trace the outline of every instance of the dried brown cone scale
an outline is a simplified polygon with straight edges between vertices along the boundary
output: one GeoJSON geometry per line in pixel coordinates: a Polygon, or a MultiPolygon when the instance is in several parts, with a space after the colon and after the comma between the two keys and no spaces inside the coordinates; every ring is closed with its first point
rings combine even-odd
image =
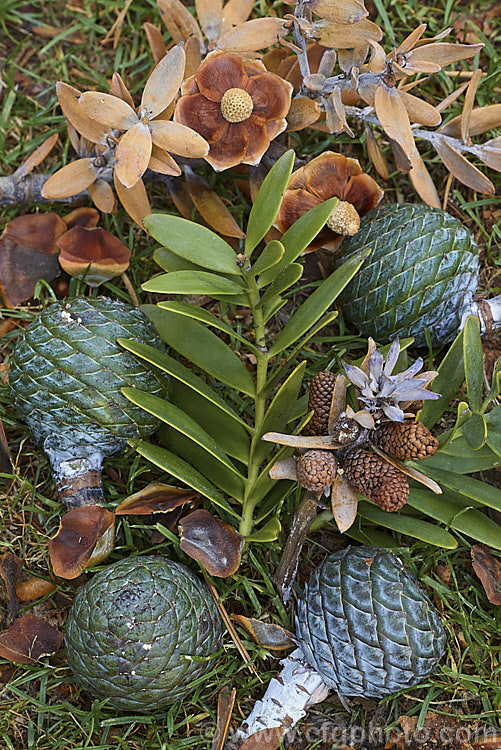
{"type": "Polygon", "coordinates": [[[395,511],[404,506],[408,499],[409,493],[409,486],[404,474],[379,456],[368,449],[356,447],[349,450],[345,455],[343,462],[344,475],[350,484],[359,492],[375,502],[383,511],[395,511]]]}
{"type": "Polygon", "coordinates": [[[306,452],[297,460],[296,469],[296,474],[297,480],[301,486],[319,496],[331,486],[335,479],[337,466],[335,458],[333,454],[327,451],[317,450],[311,450],[306,452]]]}
{"type": "Polygon", "coordinates": [[[307,435],[327,435],[330,410],[336,377],[334,373],[330,371],[321,371],[314,376],[311,382],[309,391],[308,410],[313,410],[314,413],[306,428],[307,435]]]}
{"type": "Polygon", "coordinates": [[[433,436],[425,425],[420,422],[408,421],[403,423],[387,422],[380,425],[371,435],[371,442],[389,455],[400,460],[420,460],[435,454],[438,448],[438,440],[433,436]]]}

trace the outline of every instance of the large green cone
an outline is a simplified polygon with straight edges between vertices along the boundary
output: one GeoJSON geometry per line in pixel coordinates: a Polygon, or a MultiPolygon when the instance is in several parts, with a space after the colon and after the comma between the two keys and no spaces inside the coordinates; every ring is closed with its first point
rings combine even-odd
{"type": "Polygon", "coordinates": [[[156,712],[178,701],[189,693],[189,685],[212,669],[214,662],[210,657],[221,648],[223,624],[208,588],[184,566],[160,557],[138,557],[119,561],[99,572],[78,592],[67,621],[66,642],[69,665],[81,684],[93,695],[101,699],[109,699],[108,705],[123,711],[156,712]]]}
{"type": "Polygon", "coordinates": [[[418,346],[425,345],[425,329],[429,329],[433,343],[444,343],[454,338],[457,334],[463,314],[469,310],[478,282],[479,261],[477,248],[470,232],[462,223],[442,210],[414,204],[387,204],[378,207],[365,216],[356,235],[343,241],[338,262],[342,263],[354,253],[371,247],[371,254],[360,271],[345,289],[339,299],[346,318],[354,324],[363,336],[371,336],[382,343],[397,337],[413,336],[418,346]]]}
{"type": "Polygon", "coordinates": [[[412,574],[406,570],[399,558],[384,549],[366,546],[348,548],[332,554],[312,573],[303,598],[299,601],[296,622],[296,633],[307,662],[319,672],[327,685],[334,688],[340,695],[374,697],[380,698],[418,683],[436,668],[445,648],[445,637],[443,627],[437,611],[412,574]]]}
{"type": "Polygon", "coordinates": [[[68,458],[80,456],[84,451],[94,451],[104,456],[124,448],[128,439],[145,437],[155,429],[158,421],[125,398],[120,391],[124,387],[133,387],[159,395],[165,391],[166,382],[147,369],[144,364],[117,344],[117,337],[132,338],[163,349],[163,345],[153,326],[140,310],[126,304],[101,297],[93,299],[81,297],[52,304],[30,323],[13,353],[9,379],[16,409],[32,430],[37,441],[51,456],[55,454],[68,458]]]}

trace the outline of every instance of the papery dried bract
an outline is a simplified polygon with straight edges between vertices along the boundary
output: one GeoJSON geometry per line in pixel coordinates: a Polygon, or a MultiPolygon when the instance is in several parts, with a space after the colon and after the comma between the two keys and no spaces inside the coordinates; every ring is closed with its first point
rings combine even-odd
{"type": "Polygon", "coordinates": [[[356,518],[358,507],[358,495],[356,491],[342,475],[337,475],[332,487],[331,494],[331,507],[334,519],[340,532],[342,533],[348,530],[353,524],[356,518]]]}
{"type": "Polygon", "coordinates": [[[232,527],[215,518],[207,510],[197,510],[182,519],[179,525],[181,541],[180,546],[185,553],[197,561],[212,575],[219,577],[227,577],[235,573],[239,566],[244,540],[232,527]]]}
{"type": "Polygon", "coordinates": [[[55,536],[49,540],[48,546],[51,562],[55,575],[67,579],[77,578],[85,568],[95,565],[107,558],[113,549],[114,539],[114,517],[111,512],[100,506],[85,506],[75,508],[64,515],[61,520],[60,528],[55,536]]]}
{"type": "Polygon", "coordinates": [[[317,102],[312,99],[305,97],[299,97],[292,100],[290,109],[287,115],[287,130],[292,131],[298,131],[310,126],[318,120],[321,114],[321,110],[317,102]]]}
{"type": "Polygon", "coordinates": [[[159,482],[154,482],[149,484],[144,488],[136,493],[125,498],[117,507],[115,511],[115,515],[146,515],[154,513],[166,513],[179,507],[189,502],[199,494],[194,491],[181,489],[177,487],[159,482]]]}
{"type": "Polygon", "coordinates": [[[475,572],[481,581],[487,597],[492,604],[501,605],[501,562],[493,555],[489,549],[482,545],[477,544],[472,546],[471,551],[472,564],[475,572]]]}

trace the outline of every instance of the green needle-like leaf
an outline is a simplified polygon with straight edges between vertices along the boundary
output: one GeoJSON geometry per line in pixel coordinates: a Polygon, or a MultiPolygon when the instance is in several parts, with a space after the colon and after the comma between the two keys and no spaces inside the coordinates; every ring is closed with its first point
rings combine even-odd
{"type": "Polygon", "coordinates": [[[156,327],[160,336],[165,342],[182,356],[188,359],[196,365],[203,371],[211,375],[218,380],[250,396],[254,396],[255,386],[252,377],[241,361],[228,345],[223,342],[219,337],[199,323],[167,310],[163,310],[153,305],[145,305],[140,308],[152,321],[156,327]]]}
{"type": "Polygon", "coordinates": [[[250,213],[246,231],[245,254],[249,259],[256,247],[270,229],[277,214],[293,168],[295,156],[294,151],[289,150],[279,158],[265,178],[258,192],[250,213]]]}
{"type": "Polygon", "coordinates": [[[294,313],[275,341],[269,353],[270,357],[275,356],[295,342],[309,330],[334,302],[337,297],[357,272],[370,254],[370,249],[356,254],[343,264],[325,280],[318,287],[294,313]]]}
{"type": "Polygon", "coordinates": [[[144,224],[150,234],[162,245],[181,257],[206,269],[222,273],[240,276],[241,270],[237,263],[236,253],[230,245],[209,229],[197,223],[176,216],[165,214],[152,214],[144,218],[144,224]]]}

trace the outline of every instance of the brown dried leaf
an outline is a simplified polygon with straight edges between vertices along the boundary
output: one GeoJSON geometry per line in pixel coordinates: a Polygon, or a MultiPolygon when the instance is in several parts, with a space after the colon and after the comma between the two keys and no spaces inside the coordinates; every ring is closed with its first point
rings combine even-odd
{"type": "Polygon", "coordinates": [[[369,15],[363,4],[360,0],[343,0],[343,3],[338,0],[311,0],[308,5],[315,13],[331,23],[340,24],[346,24],[350,25],[361,21],[369,15]]]}
{"type": "Polygon", "coordinates": [[[168,186],[171,199],[182,217],[186,219],[190,219],[192,218],[195,207],[186,187],[185,183],[178,180],[170,180],[168,186]]]}
{"type": "Polygon", "coordinates": [[[469,135],[469,127],[471,115],[475,99],[476,93],[482,74],[482,69],[476,69],[472,74],[466,94],[461,115],[460,125],[461,139],[466,143],[471,142],[469,135]]]}
{"type": "Polygon", "coordinates": [[[310,126],[319,119],[321,112],[320,108],[317,102],[312,99],[305,97],[299,97],[292,100],[290,109],[287,115],[287,131],[298,131],[310,126]]]}
{"type": "Polygon", "coordinates": [[[449,171],[462,183],[476,191],[490,195],[494,194],[495,190],[494,186],[490,180],[478,169],[469,162],[460,152],[455,149],[444,139],[437,138],[433,140],[433,145],[441,159],[449,171]]]}
{"type": "Polygon", "coordinates": [[[333,517],[341,533],[347,531],[353,524],[356,518],[358,506],[358,495],[345,478],[343,475],[336,475],[331,492],[331,504],[333,517]]]}
{"type": "Polygon", "coordinates": [[[101,123],[109,129],[127,130],[139,122],[138,117],[132,107],[120,98],[109,94],[93,91],[86,91],[79,96],[78,103],[81,109],[86,115],[94,121],[101,123]]]}
{"type": "Polygon", "coordinates": [[[211,228],[223,235],[242,239],[245,235],[219,196],[212,190],[204,179],[196,174],[188,167],[185,171],[186,184],[191,197],[198,211],[211,228]]]}
{"type": "Polygon", "coordinates": [[[222,0],[195,0],[196,13],[200,23],[202,30],[209,41],[213,42],[217,39],[221,32],[222,18],[223,14],[222,9],[222,0]]]}
{"type": "Polygon", "coordinates": [[[59,261],[64,270],[71,276],[84,279],[90,286],[95,287],[121,274],[128,268],[130,261],[130,250],[119,239],[109,232],[101,228],[94,227],[89,229],[83,226],[76,225],[64,234],[57,242],[60,249],[59,261]]]}
{"type": "Polygon", "coordinates": [[[115,172],[118,179],[125,187],[132,188],[145,173],[150,160],[152,148],[152,136],[147,125],[142,122],[138,122],[121,136],[116,150],[115,161],[115,172]]]}
{"type": "Polygon", "coordinates": [[[42,279],[50,282],[60,274],[60,268],[57,255],[56,239],[66,231],[66,225],[62,219],[54,213],[17,216],[8,224],[0,241],[0,294],[6,307],[14,308],[31,297],[38,281],[42,279]]]}
{"type": "Polygon", "coordinates": [[[81,108],[78,102],[81,92],[66,83],[60,81],[56,83],[56,92],[59,103],[64,114],[70,123],[78,133],[93,143],[105,145],[107,137],[109,133],[109,128],[98,122],[87,115],[81,108]]]}
{"type": "Polygon", "coordinates": [[[113,74],[109,92],[110,95],[120,98],[121,100],[125,102],[133,109],[135,108],[134,102],[130,93],[119,73],[115,72],[113,74]]]}
{"type": "Polygon", "coordinates": [[[103,179],[99,178],[87,188],[92,200],[98,209],[104,213],[115,213],[116,209],[116,199],[112,188],[108,182],[103,179]]]}
{"type": "Polygon", "coordinates": [[[415,189],[418,194],[427,205],[437,208],[441,208],[441,202],[435,185],[416,146],[411,156],[411,160],[412,168],[409,173],[410,178],[415,189]]]}
{"type": "Polygon", "coordinates": [[[434,64],[443,67],[455,62],[473,57],[483,48],[483,44],[466,45],[440,42],[440,43],[425,44],[412,50],[408,55],[408,66],[417,70],[416,64],[421,62],[434,64]]]}
{"type": "Polygon", "coordinates": [[[382,46],[373,40],[369,40],[369,44],[371,52],[371,56],[367,65],[367,71],[380,74],[385,70],[387,63],[386,55],[382,46]]]}
{"type": "Polygon", "coordinates": [[[179,176],[181,173],[181,169],[173,158],[165,150],[161,149],[157,146],[153,145],[150,160],[148,165],[150,170],[163,174],[173,176],[179,176]]]}
{"type": "Polygon", "coordinates": [[[186,7],[178,0],[157,0],[157,4],[160,15],[175,43],[185,40],[192,34],[202,37],[202,33],[196,20],[186,7]]]}
{"type": "Polygon", "coordinates": [[[202,61],[201,42],[200,38],[194,35],[193,35],[188,38],[184,48],[186,59],[184,78],[186,79],[195,74],[199,67],[202,61]]]}
{"type": "Polygon", "coordinates": [[[16,663],[30,665],[36,663],[37,659],[55,654],[63,645],[63,635],[52,625],[28,612],[22,617],[15,620],[8,630],[0,634],[0,656],[16,663]]]}
{"type": "MultiPolygon", "coordinates": [[[[142,25],[146,35],[147,41],[155,63],[156,65],[165,56],[167,49],[160,31],[157,27],[150,23],[148,21],[142,25]]],[[[174,41],[181,41],[178,39],[174,41]]]]}
{"type": "Polygon", "coordinates": [[[170,121],[156,120],[150,124],[151,134],[154,143],[161,148],[165,150],[184,157],[193,158],[202,158],[208,154],[209,150],[209,145],[205,139],[194,130],[180,123],[170,121]]]}
{"type": "Polygon", "coordinates": [[[491,168],[497,171],[501,171],[501,137],[500,137],[487,142],[481,146],[477,147],[477,153],[482,162],[491,168]]]}
{"type": "Polygon", "coordinates": [[[286,479],[293,481],[297,481],[296,470],[296,460],[292,458],[290,459],[285,459],[275,462],[269,470],[269,477],[274,480],[286,479]]]}
{"type": "MultiPolygon", "coordinates": [[[[484,107],[473,109],[470,116],[469,129],[469,135],[472,136],[480,135],[489,130],[501,127],[501,104],[495,104],[484,107]]],[[[452,137],[459,138],[461,131],[461,116],[457,116],[440,127],[439,132],[452,137]]]]}
{"type": "Polygon", "coordinates": [[[253,0],[230,0],[225,5],[223,9],[223,20],[221,30],[223,34],[232,27],[241,24],[247,20],[252,10],[254,4],[253,0]]]}
{"type": "Polygon", "coordinates": [[[10,620],[14,620],[19,610],[19,601],[16,590],[16,585],[20,578],[24,563],[24,560],[18,557],[11,552],[7,552],[0,557],[0,577],[4,582],[8,603],[8,616],[10,620]]]}
{"type": "MultiPolygon", "coordinates": [[[[437,105],[436,106],[437,111],[442,112],[455,101],[456,101],[463,92],[469,85],[469,81],[467,81],[461,85],[437,105]]],[[[417,83],[421,83],[418,80],[417,83]]],[[[442,126],[441,131],[444,126],[442,126]]]]}
{"type": "Polygon", "coordinates": [[[243,629],[247,631],[257,644],[269,650],[281,650],[297,646],[293,634],[280,625],[273,623],[266,623],[254,618],[249,618],[242,615],[234,614],[231,616],[243,629]]]}
{"type": "Polygon", "coordinates": [[[399,89],[399,95],[402,100],[412,123],[416,123],[430,127],[438,126],[441,122],[441,115],[433,106],[419,98],[403,90],[399,89]]]}
{"type": "Polygon", "coordinates": [[[292,435],[272,432],[268,432],[262,436],[262,440],[292,447],[310,449],[334,449],[342,447],[334,442],[330,436],[314,436],[292,435]]]}
{"type": "Polygon", "coordinates": [[[224,686],[218,694],[217,718],[215,731],[211,746],[211,750],[223,750],[226,739],[228,733],[234,704],[236,695],[236,688],[231,688],[224,686]]]}
{"type": "Polygon", "coordinates": [[[377,141],[370,126],[365,125],[367,150],[369,157],[381,178],[386,180],[389,176],[389,170],[385,159],[380,149],[377,141]]]}
{"type": "Polygon", "coordinates": [[[346,407],[346,402],[347,380],[342,374],[338,374],[335,380],[332,396],[328,421],[328,433],[331,434],[335,423],[339,420],[346,407]]]}
{"type": "Polygon", "coordinates": [[[353,132],[349,126],[346,119],[346,114],[343,102],[342,101],[342,94],[340,88],[335,88],[332,92],[330,99],[331,99],[335,112],[342,126],[343,131],[348,135],[353,138],[355,137],[353,132]]]}
{"type": "Polygon", "coordinates": [[[186,554],[196,560],[212,575],[219,577],[227,577],[233,574],[238,570],[244,538],[230,526],[217,519],[204,509],[200,509],[193,512],[182,519],[179,525],[180,535],[180,547],[186,554]]]}
{"type": "Polygon", "coordinates": [[[113,548],[114,540],[114,515],[109,511],[101,506],[94,505],[74,508],[62,517],[60,527],[57,533],[48,543],[49,554],[55,575],[67,579],[73,579],[79,576],[84,569],[97,564],[108,557],[113,548]]]}
{"type": "MultiPolygon", "coordinates": [[[[11,456],[5,432],[2,421],[0,418],[0,471],[3,473],[10,474],[13,470],[13,465],[11,456]]],[[[1,248],[0,253],[1,255],[1,248]]]]}
{"type": "Polygon", "coordinates": [[[49,200],[57,200],[75,195],[86,190],[93,183],[97,176],[99,169],[95,167],[93,158],[83,158],[70,163],[63,167],[48,178],[41,190],[43,197],[49,200]]]}
{"type": "Polygon", "coordinates": [[[12,176],[17,181],[24,179],[31,171],[43,161],[50,152],[58,140],[58,134],[56,133],[49,137],[37,148],[30,155],[20,167],[16,170],[12,176]]]}
{"type": "Polygon", "coordinates": [[[501,561],[492,555],[491,551],[487,547],[477,544],[472,546],[471,551],[472,563],[474,571],[481,581],[483,587],[489,601],[493,604],[501,605],[501,561]]]}
{"type": "Polygon", "coordinates": [[[283,738],[288,730],[285,726],[268,729],[264,729],[255,733],[248,738],[240,745],[239,750],[277,750],[283,738]]]}
{"type": "Polygon", "coordinates": [[[115,510],[115,515],[146,515],[154,513],[166,513],[190,501],[199,495],[194,491],[181,489],[177,487],[154,481],[138,492],[131,495],[124,499],[115,510]]]}
{"type": "Polygon", "coordinates": [[[374,104],[377,116],[384,130],[390,138],[399,144],[405,154],[409,160],[414,148],[414,139],[407,111],[400,91],[394,87],[390,88],[383,83],[376,88],[374,104]]]}
{"type": "Polygon", "coordinates": [[[392,150],[395,163],[397,169],[403,172],[409,172],[412,168],[412,164],[410,159],[404,152],[401,146],[394,140],[390,139],[390,143],[392,150]]]}
{"type": "Polygon", "coordinates": [[[32,577],[27,580],[19,582],[16,586],[16,592],[19,602],[32,601],[46,596],[57,588],[55,583],[37,577],[32,577]]]}
{"type": "Polygon", "coordinates": [[[144,88],[141,101],[141,112],[147,115],[150,119],[155,117],[165,110],[177,94],[183,80],[186,57],[182,46],[176,44],[154,68],[147,81],[144,88]]]}
{"type": "Polygon", "coordinates": [[[288,33],[286,26],[286,22],[279,18],[259,18],[239,24],[222,35],[217,42],[216,49],[223,50],[229,52],[247,52],[259,50],[277,43],[288,33]]]}
{"type": "Polygon", "coordinates": [[[382,38],[382,31],[377,25],[366,19],[354,24],[335,24],[325,21],[321,21],[312,23],[310,28],[305,30],[306,36],[313,39],[324,46],[336,49],[348,49],[354,47],[359,47],[370,43],[370,41],[379,42],[382,38]]]}
{"type": "Polygon", "coordinates": [[[119,181],[115,173],[114,178],[115,189],[122,205],[131,218],[142,228],[145,229],[143,223],[143,217],[151,213],[151,208],[145,187],[143,181],[139,180],[132,188],[128,188],[119,181]]]}
{"type": "Polygon", "coordinates": [[[396,51],[397,54],[404,54],[408,52],[415,47],[416,44],[422,36],[427,27],[427,24],[421,24],[409,34],[397,48],[396,51]]]}

